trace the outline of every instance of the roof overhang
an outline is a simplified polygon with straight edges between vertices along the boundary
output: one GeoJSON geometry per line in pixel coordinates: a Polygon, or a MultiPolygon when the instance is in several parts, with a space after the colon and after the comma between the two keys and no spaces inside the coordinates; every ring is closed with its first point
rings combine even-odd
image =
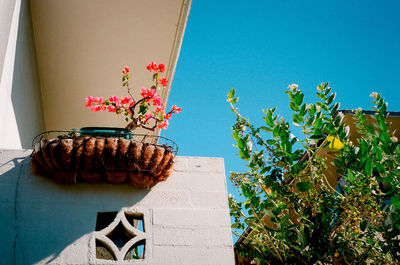
{"type": "Polygon", "coordinates": [[[121,86],[122,68],[126,65],[130,66],[133,71],[131,75],[131,87],[135,90],[134,95],[139,96],[139,91],[142,86],[148,87],[152,84],[151,80],[152,76],[145,68],[150,61],[165,64],[167,68],[166,75],[169,81],[168,87],[159,93],[165,102],[167,102],[174,73],[191,5],[191,0],[153,0],[145,1],[117,0],[113,1],[105,0],[36,0],[31,2],[31,7],[40,81],[45,126],[46,130],[66,130],[88,126],[110,126],[125,127],[124,117],[117,117],[112,113],[97,114],[84,107],[84,100],[88,95],[107,97],[112,95],[127,96],[127,92],[121,86]]]}

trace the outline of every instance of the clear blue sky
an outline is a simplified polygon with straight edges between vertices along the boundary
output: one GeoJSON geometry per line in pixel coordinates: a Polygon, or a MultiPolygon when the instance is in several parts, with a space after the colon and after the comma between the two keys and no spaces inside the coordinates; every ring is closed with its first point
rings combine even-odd
{"type": "MultiPolygon", "coordinates": [[[[381,92],[389,102],[389,110],[400,111],[400,1],[284,1],[226,1],[194,0],[192,6],[176,71],[172,86],[168,106],[175,104],[182,107],[183,111],[171,120],[170,128],[161,134],[175,140],[179,146],[179,156],[194,156],[223,157],[225,161],[226,177],[232,171],[245,171],[245,163],[239,159],[231,137],[231,126],[235,123],[235,118],[226,100],[226,95],[231,87],[235,87],[240,100],[238,105],[243,116],[249,117],[251,122],[261,125],[262,108],[278,106],[277,112],[290,119],[290,115],[287,96],[284,92],[289,84],[296,83],[306,94],[306,101],[310,102],[315,99],[316,85],[322,82],[329,82],[333,90],[337,92],[337,100],[342,103],[341,108],[352,109],[359,107],[371,109],[369,94],[373,91],[381,92]]],[[[232,185],[228,182],[228,193],[237,194],[232,185]]]]}

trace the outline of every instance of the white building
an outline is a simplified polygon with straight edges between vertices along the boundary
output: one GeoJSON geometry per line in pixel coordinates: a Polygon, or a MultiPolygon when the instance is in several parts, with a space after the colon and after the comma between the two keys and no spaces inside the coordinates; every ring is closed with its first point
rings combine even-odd
{"type": "Polygon", "coordinates": [[[32,173],[30,150],[33,138],[41,132],[51,130],[68,130],[89,126],[124,126],[123,119],[119,120],[112,114],[95,114],[84,108],[84,97],[97,96],[123,95],[125,91],[120,88],[121,68],[126,65],[133,67],[133,88],[149,85],[149,74],[144,70],[149,61],[164,62],[167,68],[168,88],[161,93],[163,100],[167,102],[191,5],[191,0],[157,0],[145,1],[123,0],[114,1],[100,0],[6,0],[0,2],[0,184],[2,191],[0,197],[0,245],[1,264],[233,264],[234,262],[223,158],[178,157],[172,177],[150,189],[138,189],[126,184],[117,185],[80,183],[73,185],[56,184],[51,179],[32,173]]]}

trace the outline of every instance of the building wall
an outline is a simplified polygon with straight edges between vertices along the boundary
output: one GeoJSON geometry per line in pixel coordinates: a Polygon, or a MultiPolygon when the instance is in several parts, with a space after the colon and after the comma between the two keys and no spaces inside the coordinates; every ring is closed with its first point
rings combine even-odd
{"type": "Polygon", "coordinates": [[[223,158],[189,157],[178,157],[174,172],[170,178],[150,189],[137,189],[128,185],[92,184],[81,183],[74,185],[60,185],[45,177],[34,175],[31,170],[30,150],[0,150],[0,209],[2,213],[0,217],[0,255],[4,264],[125,264],[97,259],[95,253],[95,239],[98,233],[95,229],[97,213],[125,210],[144,213],[146,240],[145,259],[125,262],[127,264],[186,264],[234,264],[234,260],[223,158]]]}
{"type": "Polygon", "coordinates": [[[41,132],[44,127],[40,88],[37,68],[36,53],[34,42],[29,0],[16,0],[14,1],[1,1],[0,4],[0,116],[0,148],[10,148],[15,149],[26,148],[30,148],[32,139],[41,132]]]}

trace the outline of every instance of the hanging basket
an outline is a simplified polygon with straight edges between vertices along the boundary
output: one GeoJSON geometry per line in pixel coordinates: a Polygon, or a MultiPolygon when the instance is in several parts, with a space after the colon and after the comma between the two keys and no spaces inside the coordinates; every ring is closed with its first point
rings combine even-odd
{"type": "Polygon", "coordinates": [[[82,181],[90,183],[108,182],[114,184],[119,184],[127,182],[136,187],[145,188],[153,186],[157,183],[165,180],[171,175],[177,151],[177,146],[175,142],[165,137],[146,135],[123,135],[113,132],[105,134],[90,134],[81,132],[65,131],[48,131],[37,136],[33,142],[32,162],[40,171],[59,183],[76,183],[82,181]]]}

